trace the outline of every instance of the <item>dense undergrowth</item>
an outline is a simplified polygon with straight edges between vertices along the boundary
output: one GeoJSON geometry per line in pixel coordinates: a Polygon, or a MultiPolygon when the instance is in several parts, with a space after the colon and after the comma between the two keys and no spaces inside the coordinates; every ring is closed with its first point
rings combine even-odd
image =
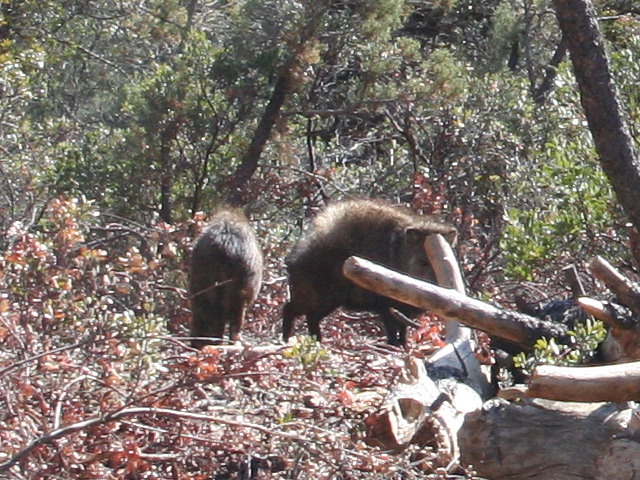
{"type": "MultiPolygon", "coordinates": [[[[418,478],[451,478],[447,472],[457,472],[439,465],[437,452],[409,450],[394,455],[364,443],[365,417],[380,407],[384,394],[398,379],[406,352],[387,348],[378,325],[369,317],[336,316],[324,324],[327,340],[321,345],[302,335],[287,347],[279,339],[279,312],[286,291],[284,279],[273,262],[257,305],[245,328],[245,347],[223,349],[209,346],[198,352],[182,341],[190,319],[188,299],[184,290],[188,250],[201,225],[198,219],[170,227],[161,223],[147,227],[103,217],[88,201],[63,197],[50,201],[36,229],[15,223],[7,236],[8,244],[0,261],[0,475],[16,478],[174,479],[315,478],[347,479],[418,478]]],[[[439,345],[439,325],[424,318],[424,328],[413,331],[412,346],[439,345]]]]}

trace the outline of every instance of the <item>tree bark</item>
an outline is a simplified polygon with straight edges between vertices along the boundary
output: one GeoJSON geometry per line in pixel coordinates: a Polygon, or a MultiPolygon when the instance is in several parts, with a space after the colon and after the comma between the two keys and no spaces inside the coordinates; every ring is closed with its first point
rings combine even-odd
{"type": "Polygon", "coordinates": [[[638,232],[640,231],[640,166],[631,136],[622,109],[605,50],[603,38],[599,30],[593,6],[589,0],[554,0],[556,15],[571,57],[581,96],[581,101],[595,144],[602,168],[609,179],[620,203],[638,232]]]}

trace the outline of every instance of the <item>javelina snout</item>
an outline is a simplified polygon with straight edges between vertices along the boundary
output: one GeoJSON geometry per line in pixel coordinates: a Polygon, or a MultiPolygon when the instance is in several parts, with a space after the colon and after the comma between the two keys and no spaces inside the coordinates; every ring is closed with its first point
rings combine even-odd
{"type": "MultiPolygon", "coordinates": [[[[263,260],[262,253],[255,234],[245,216],[238,211],[230,209],[222,209],[213,216],[205,229],[196,241],[192,252],[189,288],[192,301],[192,319],[191,337],[211,337],[222,339],[228,324],[230,340],[240,340],[240,333],[247,308],[254,302],[259,292],[262,280],[263,260]]],[[[214,341],[192,340],[192,346],[198,348],[214,341]]]]}
{"type": "Polygon", "coordinates": [[[404,208],[395,207],[379,201],[367,200],[348,200],[330,205],[316,217],[312,227],[296,244],[286,260],[289,276],[291,298],[283,310],[283,337],[286,342],[292,335],[295,317],[306,315],[309,333],[321,340],[320,321],[338,307],[345,307],[350,309],[372,311],[380,315],[386,328],[388,343],[394,345],[404,345],[406,341],[406,326],[395,319],[388,309],[395,308],[408,317],[419,313],[419,309],[376,294],[357,286],[344,277],[342,271],[343,263],[349,256],[357,255],[411,276],[433,282],[435,278],[423,245],[427,235],[440,232],[452,241],[456,234],[453,226],[431,217],[417,215],[404,208]]]}

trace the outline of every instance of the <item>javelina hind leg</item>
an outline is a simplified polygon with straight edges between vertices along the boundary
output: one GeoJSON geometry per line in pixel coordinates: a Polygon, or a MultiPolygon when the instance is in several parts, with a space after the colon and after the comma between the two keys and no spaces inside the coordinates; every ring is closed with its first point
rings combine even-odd
{"type": "Polygon", "coordinates": [[[243,305],[234,305],[232,311],[229,312],[229,329],[230,337],[231,341],[235,342],[241,340],[241,330],[243,325],[246,312],[246,307],[243,305]]]}
{"type": "MultiPolygon", "coordinates": [[[[205,336],[206,332],[206,326],[207,302],[196,298],[192,303],[192,321],[190,333],[190,336],[195,337],[205,336]]],[[[194,348],[199,348],[204,345],[202,340],[192,339],[190,345],[194,348]]]]}
{"type": "MultiPolygon", "coordinates": [[[[218,306],[215,302],[205,299],[196,297],[193,302],[193,318],[190,336],[195,337],[214,337],[218,339],[222,338],[224,334],[225,325],[223,320],[219,318],[217,314],[218,306]]],[[[216,343],[215,341],[199,340],[192,340],[191,345],[195,348],[201,348],[202,346],[216,343]]]]}
{"type": "Polygon", "coordinates": [[[294,310],[292,302],[288,302],[283,309],[283,339],[286,343],[292,335],[293,330],[296,316],[298,315],[294,310]]]}
{"type": "Polygon", "coordinates": [[[306,318],[309,335],[321,341],[322,337],[320,329],[320,321],[334,310],[334,308],[317,309],[311,312],[307,311],[305,312],[298,308],[293,302],[288,302],[283,309],[283,338],[286,343],[293,334],[295,318],[306,313],[306,318]]]}

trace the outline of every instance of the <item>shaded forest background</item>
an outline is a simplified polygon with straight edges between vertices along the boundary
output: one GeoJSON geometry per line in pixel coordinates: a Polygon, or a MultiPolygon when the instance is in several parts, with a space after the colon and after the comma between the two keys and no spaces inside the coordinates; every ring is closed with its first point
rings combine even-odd
{"type": "MultiPolygon", "coordinates": [[[[246,169],[245,155],[269,104],[283,95],[281,113],[240,198],[270,246],[299,233],[300,223],[328,199],[349,195],[380,196],[421,209],[450,213],[463,230],[462,241],[473,239],[481,256],[474,259],[475,274],[497,266],[509,280],[531,279],[551,261],[586,258],[591,248],[616,249],[623,240],[620,218],[596,159],[552,10],[547,2],[524,2],[516,8],[500,2],[335,2],[160,2],[116,2],[4,2],[2,32],[2,192],[0,220],[3,233],[19,221],[28,228],[37,223],[49,199],[61,194],[89,199],[103,213],[146,225],[154,221],[181,222],[201,211],[208,212],[225,201],[246,169]]],[[[637,19],[632,2],[605,2],[600,6],[601,26],[610,42],[611,59],[634,137],[637,133],[637,19]]]]}
{"type": "MultiPolygon", "coordinates": [[[[572,262],[585,274],[587,261],[597,253],[614,260],[623,271],[637,271],[629,252],[625,218],[598,163],[552,6],[548,1],[265,0],[13,1],[0,3],[0,304],[1,462],[19,478],[32,478],[33,472],[53,478],[197,478],[294,478],[415,478],[417,457],[390,458],[352,439],[365,409],[354,398],[392,384],[400,364],[374,346],[375,324],[341,317],[329,324],[327,348],[302,342],[291,354],[259,357],[244,353],[194,353],[173,338],[186,334],[190,315],[185,289],[189,248],[209,212],[228,201],[244,206],[257,231],[269,265],[266,282],[245,336],[253,343],[274,342],[280,336],[280,310],[287,291],[282,259],[310,219],[327,201],[348,196],[374,196],[409,205],[424,213],[442,213],[460,228],[458,255],[471,294],[509,306],[517,293],[536,300],[566,296],[560,269],[572,262]],[[47,435],[51,437],[15,461],[18,450],[47,435]],[[206,414],[217,419],[181,418],[177,412],[206,414]],[[95,417],[96,427],[65,429],[95,417]],[[128,412],[134,406],[168,411],[128,412]],[[291,442],[290,431],[309,442],[291,442]]],[[[600,25],[633,138],[640,136],[640,12],[634,0],[596,1],[600,25]]],[[[427,320],[411,341],[437,342],[438,327],[427,320]]]]}

